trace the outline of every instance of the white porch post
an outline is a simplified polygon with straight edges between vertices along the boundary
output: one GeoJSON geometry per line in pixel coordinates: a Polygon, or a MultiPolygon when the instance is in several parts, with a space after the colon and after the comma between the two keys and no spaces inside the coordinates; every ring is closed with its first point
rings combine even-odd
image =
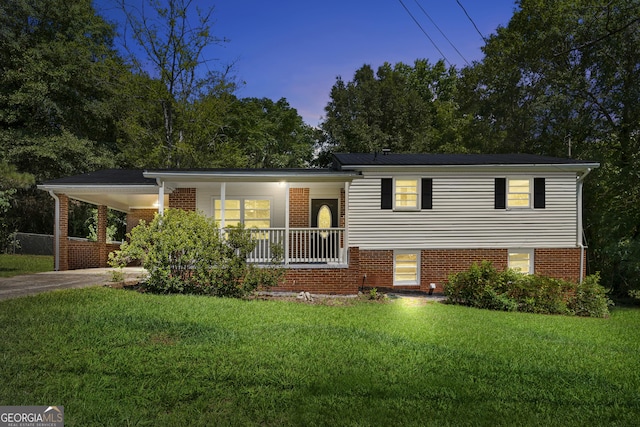
{"type": "Polygon", "coordinates": [[[285,182],[285,225],[284,248],[284,261],[285,265],[289,265],[289,227],[290,205],[290,186],[289,182],[285,182]]]}
{"type": "Polygon", "coordinates": [[[350,183],[345,181],[344,196],[344,220],[343,243],[343,250],[341,262],[346,264],[348,261],[349,239],[349,230],[348,226],[349,222],[349,195],[350,183]]]}
{"type": "Polygon", "coordinates": [[[225,210],[226,188],[226,182],[222,182],[220,185],[220,229],[224,231],[225,225],[225,210]]]}
{"type": "Polygon", "coordinates": [[[158,213],[163,216],[164,208],[165,184],[163,180],[160,186],[159,185],[158,202],[158,213]]]}

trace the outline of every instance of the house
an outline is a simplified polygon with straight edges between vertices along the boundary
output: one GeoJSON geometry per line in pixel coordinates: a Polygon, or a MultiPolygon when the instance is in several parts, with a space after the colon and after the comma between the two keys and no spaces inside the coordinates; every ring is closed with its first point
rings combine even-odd
{"type": "Polygon", "coordinates": [[[526,273],[535,273],[575,281],[581,281],[586,272],[582,219],[582,181],[598,163],[578,160],[520,154],[488,155],[466,154],[413,154],[372,153],[368,154],[335,154],[333,167],[325,169],[208,169],[105,170],[44,182],[39,188],[49,192],[56,202],[55,238],[56,270],[107,266],[107,254],[119,246],[106,241],[106,208],[127,212],[127,230],[168,207],[199,211],[216,219],[221,228],[242,222],[251,230],[258,244],[248,261],[262,263],[270,260],[273,243],[283,246],[286,276],[279,290],[350,294],[364,288],[404,290],[440,291],[448,275],[468,268],[473,263],[488,259],[498,268],[512,267],[526,273]],[[70,240],[67,235],[69,198],[98,205],[99,221],[97,242],[70,240]]]}

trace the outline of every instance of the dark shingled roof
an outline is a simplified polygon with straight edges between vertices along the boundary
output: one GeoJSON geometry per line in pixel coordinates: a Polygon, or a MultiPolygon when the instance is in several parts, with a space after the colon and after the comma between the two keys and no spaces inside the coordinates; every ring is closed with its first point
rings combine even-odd
{"type": "Polygon", "coordinates": [[[69,185],[80,184],[103,185],[155,185],[157,180],[150,178],[145,178],[143,175],[144,170],[140,169],[109,169],[61,178],[44,182],[44,185],[69,185]]]}
{"type": "Polygon", "coordinates": [[[375,153],[338,153],[333,155],[338,170],[345,166],[418,166],[422,165],[429,166],[484,165],[521,165],[542,164],[546,165],[561,164],[589,164],[594,162],[571,159],[542,156],[527,154],[423,154],[375,153]]]}

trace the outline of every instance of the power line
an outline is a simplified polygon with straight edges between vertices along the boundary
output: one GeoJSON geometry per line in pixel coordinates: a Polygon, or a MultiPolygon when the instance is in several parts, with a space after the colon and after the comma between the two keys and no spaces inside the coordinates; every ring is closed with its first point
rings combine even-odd
{"type": "Polygon", "coordinates": [[[402,0],[398,0],[405,10],[420,29],[423,33],[429,40],[436,49],[447,63],[450,66],[452,66],[451,62],[449,61],[442,51],[441,51],[433,40],[422,26],[417,20],[411,12],[406,6],[402,0]]]}
{"type": "Polygon", "coordinates": [[[471,65],[470,64],[467,60],[462,54],[450,40],[444,33],[436,23],[430,16],[426,11],[420,4],[418,0],[414,0],[415,2],[425,15],[438,30],[440,33],[447,41],[450,45],[458,54],[465,62],[467,65],[471,65]]]}
{"type": "Polygon", "coordinates": [[[488,41],[480,31],[474,21],[468,13],[466,9],[464,7],[459,0],[456,0],[457,3],[461,8],[464,12],[467,17],[473,25],[476,30],[485,43],[488,41]]]}

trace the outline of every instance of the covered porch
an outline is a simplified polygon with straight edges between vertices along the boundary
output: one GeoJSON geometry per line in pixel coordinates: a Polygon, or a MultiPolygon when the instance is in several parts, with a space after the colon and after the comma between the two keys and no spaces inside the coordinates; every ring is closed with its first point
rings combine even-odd
{"type": "Polygon", "coordinates": [[[193,171],[171,170],[118,170],[102,171],[46,182],[38,188],[49,192],[55,201],[54,249],[56,270],[67,270],[108,266],[108,253],[118,249],[119,243],[107,242],[107,210],[112,209],[127,213],[127,233],[142,220],[148,221],[168,207],[202,212],[206,216],[213,217],[223,233],[227,227],[242,224],[249,230],[257,246],[248,258],[248,262],[264,264],[276,261],[286,266],[312,268],[348,266],[348,231],[346,227],[348,189],[354,173],[304,169],[306,170],[201,170],[193,171]],[[97,240],[92,242],[68,237],[68,203],[72,198],[98,206],[97,240]]]}

